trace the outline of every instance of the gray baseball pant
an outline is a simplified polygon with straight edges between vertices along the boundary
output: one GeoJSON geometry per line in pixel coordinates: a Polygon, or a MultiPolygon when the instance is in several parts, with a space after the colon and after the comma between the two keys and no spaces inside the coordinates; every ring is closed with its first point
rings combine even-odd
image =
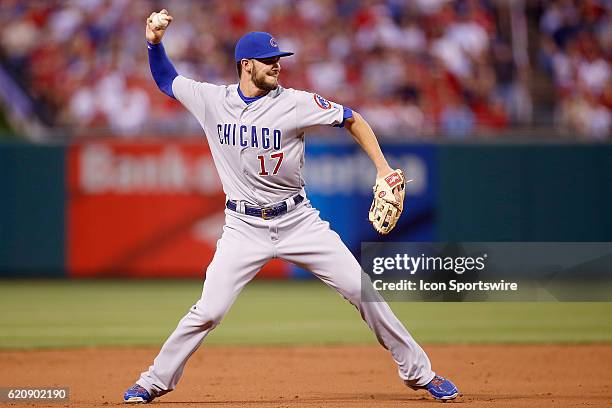
{"type": "Polygon", "coordinates": [[[320,219],[318,210],[313,209],[307,200],[291,211],[277,218],[266,220],[225,209],[226,222],[214,256],[207,269],[201,298],[180,321],[177,327],[164,344],[149,370],[142,373],[137,383],[146,389],[154,396],[159,396],[174,389],[181,377],[188,359],[198,348],[204,339],[221,321],[243,288],[258,272],[263,265],[273,258],[280,258],[306,268],[355,306],[382,346],[389,350],[397,365],[400,378],[415,386],[424,386],[435,377],[429,360],[423,349],[418,345],[382,298],[376,302],[361,302],[361,289],[362,269],[357,261],[335,232],[329,228],[329,223],[320,219]]]}

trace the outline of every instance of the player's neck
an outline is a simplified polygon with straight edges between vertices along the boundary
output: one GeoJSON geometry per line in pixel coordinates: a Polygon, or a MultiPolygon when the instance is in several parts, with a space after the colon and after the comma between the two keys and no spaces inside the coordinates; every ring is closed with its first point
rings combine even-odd
{"type": "Polygon", "coordinates": [[[250,98],[262,96],[268,93],[269,91],[258,88],[252,81],[246,78],[241,78],[239,85],[240,90],[244,96],[250,98]]]}

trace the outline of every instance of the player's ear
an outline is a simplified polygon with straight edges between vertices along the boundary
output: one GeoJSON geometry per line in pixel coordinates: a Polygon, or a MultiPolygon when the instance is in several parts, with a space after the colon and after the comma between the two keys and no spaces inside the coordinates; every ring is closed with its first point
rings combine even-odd
{"type": "Polygon", "coordinates": [[[249,59],[243,59],[242,58],[241,63],[242,70],[250,74],[252,70],[253,64],[253,60],[249,59]]]}

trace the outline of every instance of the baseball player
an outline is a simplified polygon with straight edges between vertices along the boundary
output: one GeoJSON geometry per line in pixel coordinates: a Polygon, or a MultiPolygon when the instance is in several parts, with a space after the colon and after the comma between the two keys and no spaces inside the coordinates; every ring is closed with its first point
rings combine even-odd
{"type": "Polygon", "coordinates": [[[150,67],[155,81],[162,92],[179,101],[196,117],[204,131],[226,196],[225,223],[214,257],[207,269],[201,298],[190,309],[164,344],[153,363],[124,394],[125,403],[149,402],[174,389],[179,381],[186,363],[205,338],[220,322],[244,287],[270,259],[280,258],[306,268],[355,306],[382,346],[389,350],[397,365],[400,378],[411,388],[428,390],[435,399],[448,400],[458,396],[456,385],[432,372],[429,358],[396,317],[384,300],[364,302],[361,298],[362,268],[340,239],[319,216],[319,212],[311,206],[305,192],[301,171],[304,160],[305,131],[319,125],[345,127],[370,158],[377,169],[376,193],[369,218],[379,232],[386,233],[394,226],[402,210],[404,181],[402,173],[389,166],[369,125],[357,112],[312,93],[279,86],[280,59],[294,53],[280,50],[275,38],[264,32],[251,32],[240,38],[234,49],[240,83],[221,86],[196,81],[179,75],[166,55],[161,40],[172,18],[166,10],[151,14],[146,23],[146,35],[150,67]]]}

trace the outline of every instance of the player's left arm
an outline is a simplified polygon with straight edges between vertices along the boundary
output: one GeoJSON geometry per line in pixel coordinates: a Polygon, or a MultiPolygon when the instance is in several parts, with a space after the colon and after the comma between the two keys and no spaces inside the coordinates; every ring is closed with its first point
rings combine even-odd
{"type": "Polygon", "coordinates": [[[352,111],[352,116],[344,120],[344,126],[351,134],[355,140],[361,147],[373,162],[377,171],[377,178],[381,178],[394,170],[389,165],[383,154],[377,139],[372,129],[365,119],[356,111],[352,111]]]}
{"type": "Polygon", "coordinates": [[[377,173],[377,178],[383,177],[392,171],[387,162],[381,150],[376,137],[370,126],[360,114],[347,107],[332,102],[324,98],[319,95],[308,92],[294,90],[296,98],[296,113],[299,129],[307,129],[314,126],[324,125],[338,127],[345,127],[370,158],[376,167],[377,173]]]}
{"type": "Polygon", "coordinates": [[[400,169],[394,170],[389,166],[382,152],[376,137],[370,126],[360,114],[354,111],[352,117],[344,119],[343,124],[370,158],[376,167],[377,173],[376,181],[373,189],[374,195],[368,215],[369,220],[376,231],[382,234],[388,234],[396,225],[402,213],[405,194],[405,179],[400,169]]]}

